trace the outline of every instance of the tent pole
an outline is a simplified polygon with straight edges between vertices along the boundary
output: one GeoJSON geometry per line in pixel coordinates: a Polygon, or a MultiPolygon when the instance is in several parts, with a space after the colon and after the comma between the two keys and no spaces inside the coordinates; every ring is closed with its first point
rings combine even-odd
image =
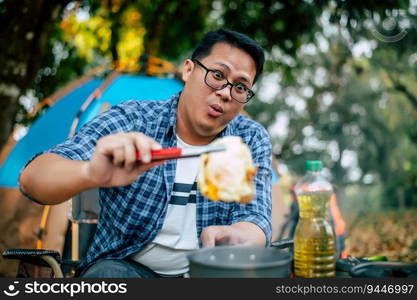
{"type": "Polygon", "coordinates": [[[38,238],[36,244],[36,249],[42,249],[42,239],[45,232],[45,229],[49,214],[50,210],[50,206],[49,205],[45,205],[47,206],[44,206],[41,219],[40,226],[38,234],[38,238]]]}
{"type": "Polygon", "coordinates": [[[74,222],[71,223],[72,233],[72,240],[71,259],[75,261],[79,260],[79,224],[74,222]]]}

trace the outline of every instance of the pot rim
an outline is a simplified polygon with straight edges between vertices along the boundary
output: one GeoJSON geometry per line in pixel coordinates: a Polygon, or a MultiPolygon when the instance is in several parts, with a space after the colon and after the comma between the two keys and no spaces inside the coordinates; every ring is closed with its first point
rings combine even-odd
{"type": "Polygon", "coordinates": [[[279,249],[267,248],[256,247],[246,246],[239,246],[235,245],[233,246],[227,245],[225,246],[219,246],[208,248],[202,248],[198,249],[187,255],[187,259],[188,259],[191,267],[192,264],[196,265],[215,268],[220,269],[237,269],[242,270],[255,269],[253,268],[260,269],[289,265],[290,266],[293,258],[291,253],[287,252],[280,251],[279,249]],[[235,249],[237,248],[255,249],[259,252],[259,249],[263,249],[267,251],[278,251],[282,256],[282,258],[278,260],[269,262],[253,263],[244,263],[244,262],[237,264],[221,264],[215,261],[203,261],[199,260],[196,256],[200,256],[206,252],[211,252],[215,249],[226,249],[228,248],[235,249]]]}

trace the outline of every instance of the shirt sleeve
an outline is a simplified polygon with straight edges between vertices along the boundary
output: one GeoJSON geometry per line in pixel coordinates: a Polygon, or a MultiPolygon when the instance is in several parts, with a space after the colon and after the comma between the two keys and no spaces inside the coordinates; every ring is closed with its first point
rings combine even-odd
{"type": "Polygon", "coordinates": [[[72,137],[60,144],[46,151],[48,153],[54,153],[71,160],[84,160],[82,161],[90,160],[94,152],[97,142],[101,137],[119,132],[127,132],[132,130],[132,118],[129,107],[129,102],[125,102],[125,103],[118,105],[95,117],[90,122],[86,124],[72,137]]]}
{"type": "MultiPolygon", "coordinates": [[[[54,153],[71,160],[81,160],[85,161],[90,159],[95,150],[95,146],[99,138],[112,133],[127,131],[131,131],[133,122],[131,121],[136,119],[134,116],[134,101],[126,101],[126,102],[113,107],[107,111],[95,117],[88,123],[83,126],[73,137],[69,138],[62,143],[42,152],[35,154],[25,165],[20,172],[19,177],[24,169],[38,156],[45,153],[54,153]]],[[[30,199],[36,202],[40,203],[28,195],[25,195],[30,199]]]]}
{"type": "Polygon", "coordinates": [[[255,183],[255,196],[249,204],[241,204],[235,203],[235,206],[232,212],[232,223],[240,222],[244,221],[253,223],[261,228],[265,234],[268,247],[271,243],[272,229],[271,223],[272,203],[271,185],[272,167],[272,148],[268,133],[263,128],[257,131],[247,143],[251,150],[254,163],[258,168],[257,172],[254,179],[255,183]]]}
{"type": "MultiPolygon", "coordinates": [[[[69,138],[62,143],[35,155],[27,162],[20,172],[19,177],[24,169],[38,156],[45,153],[53,153],[70,160],[80,160],[85,161],[90,160],[95,150],[96,142],[102,137],[114,133],[132,131],[134,120],[138,119],[135,115],[136,111],[135,109],[137,102],[133,100],[131,100],[115,106],[92,119],[92,120],[83,126],[73,137],[69,138]]],[[[19,188],[23,194],[31,200],[40,204],[43,204],[23,191],[19,185],[19,188]]]]}

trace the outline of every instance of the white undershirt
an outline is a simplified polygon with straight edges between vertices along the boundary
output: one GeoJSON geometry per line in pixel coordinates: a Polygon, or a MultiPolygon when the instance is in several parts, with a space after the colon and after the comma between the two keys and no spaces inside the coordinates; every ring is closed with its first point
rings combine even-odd
{"type": "MultiPolygon", "coordinates": [[[[131,256],[132,259],[152,269],[157,273],[164,275],[178,275],[188,272],[188,261],[186,257],[187,253],[199,248],[196,225],[196,192],[197,188],[196,181],[200,161],[199,157],[182,159],[177,160],[176,174],[175,176],[173,193],[169,202],[165,219],[161,230],[152,243],[149,244],[139,252],[131,256]]],[[[177,136],[177,146],[185,149],[197,149],[205,146],[194,146],[186,144],[177,136]]]]}

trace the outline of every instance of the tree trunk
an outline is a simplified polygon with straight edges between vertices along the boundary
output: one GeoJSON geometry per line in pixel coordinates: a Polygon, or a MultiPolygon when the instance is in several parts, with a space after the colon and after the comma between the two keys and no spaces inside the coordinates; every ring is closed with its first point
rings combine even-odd
{"type": "Polygon", "coordinates": [[[0,60],[2,63],[0,74],[0,149],[3,147],[14,126],[17,111],[19,106],[18,99],[23,94],[34,84],[34,81],[40,69],[46,65],[46,59],[48,55],[52,55],[52,50],[49,44],[51,35],[55,29],[57,20],[61,17],[61,13],[66,4],[70,2],[69,0],[5,0],[0,3],[0,41],[0,60]]]}

